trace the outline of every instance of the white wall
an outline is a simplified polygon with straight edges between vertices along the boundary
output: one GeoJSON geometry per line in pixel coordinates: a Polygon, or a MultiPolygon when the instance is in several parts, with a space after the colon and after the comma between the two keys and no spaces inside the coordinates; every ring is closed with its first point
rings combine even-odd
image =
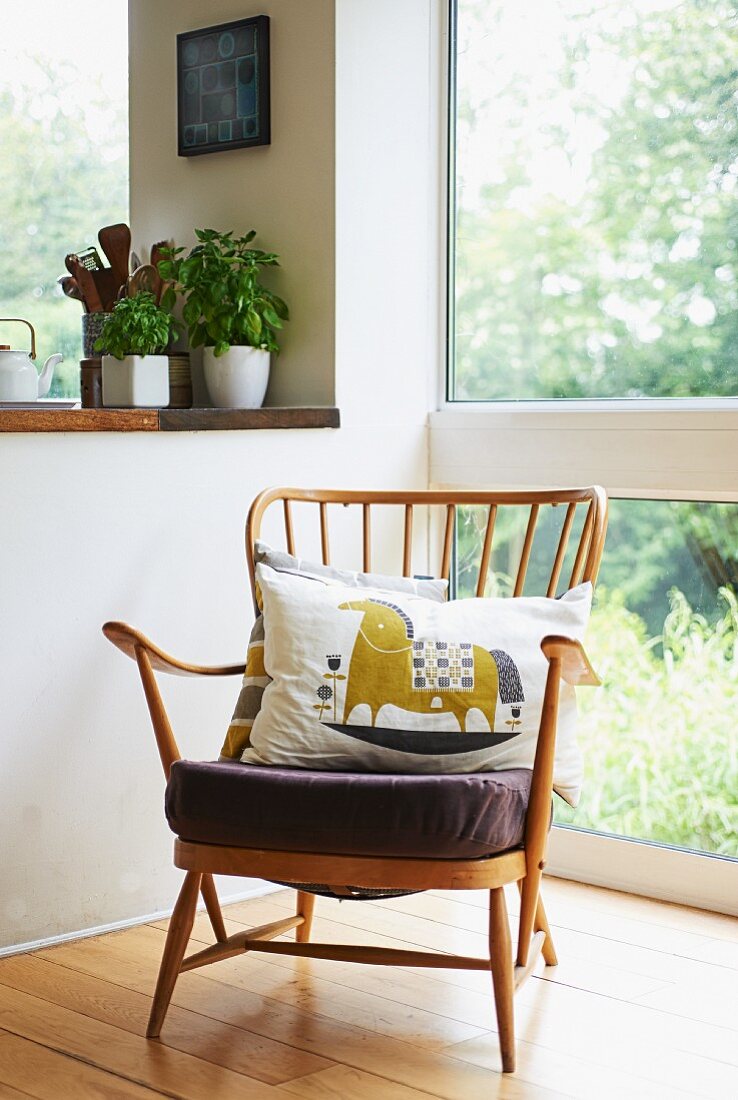
{"type": "Polygon", "coordinates": [[[435,406],[440,355],[439,331],[440,285],[443,263],[440,242],[440,197],[442,182],[440,151],[441,0],[337,0],[336,160],[337,290],[338,401],[349,423],[398,424],[425,422],[425,412],[435,406]]]}
{"type": "Polygon", "coordinates": [[[194,244],[194,227],[258,231],[257,244],[280,253],[282,267],[269,282],[291,305],[292,320],[285,330],[282,349],[268,395],[268,404],[334,404],[334,320],[335,61],[334,0],[264,0],[257,12],[270,16],[272,145],[191,157],[176,156],[176,33],[235,20],[249,13],[240,0],[155,0],[129,0],[131,159],[131,216],[134,247],[144,254],[153,241],[172,236],[180,246],[194,244]]]}
{"type": "MultiPolygon", "coordinates": [[[[310,34],[308,12],[326,17],[325,0],[267,0],[258,9],[273,15],[273,85],[287,89],[275,109],[271,160],[258,150],[218,154],[193,163],[177,161],[172,128],[173,69],[166,57],[175,32],[243,13],[224,0],[199,19],[193,0],[133,0],[131,125],[134,154],[132,208],[137,241],[187,229],[193,222],[237,224],[250,193],[247,222],[267,229],[282,252],[295,318],[289,351],[279,365],[281,401],[327,400],[334,369],[321,370],[318,349],[335,343],[335,384],[344,424],[339,431],[101,435],[0,435],[0,805],[2,809],[0,948],[145,915],[171,905],[181,874],[171,867],[171,838],[162,814],[163,784],[135,668],[103,639],[99,627],[106,618],[127,619],[182,657],[205,662],[238,659],[243,654],[251,619],[243,552],[243,522],[250,499],[267,484],[422,488],[427,482],[427,418],[436,358],[436,202],[438,194],[434,0],[340,0],[336,30],[336,189],[318,186],[306,196],[305,173],[284,172],[292,141],[307,149],[291,127],[310,101],[326,103],[325,69],[302,73],[300,86],[280,83],[296,18],[301,35],[310,34]],[[327,238],[337,222],[335,262],[300,227],[313,222],[318,200],[327,238]],[[314,257],[339,287],[335,300],[315,289],[314,257]],[[377,42],[384,44],[381,81],[377,71],[377,42]],[[258,203],[249,181],[259,172],[258,203]]],[[[185,754],[209,759],[217,754],[238,685],[165,678],[163,686],[185,754]]],[[[348,534],[333,549],[347,564],[348,534]]]]}

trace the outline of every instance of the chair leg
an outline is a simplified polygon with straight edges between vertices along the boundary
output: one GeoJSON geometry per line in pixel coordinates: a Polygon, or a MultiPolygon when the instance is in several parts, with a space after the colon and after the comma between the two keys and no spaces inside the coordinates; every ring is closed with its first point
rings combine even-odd
{"type": "Polygon", "coordinates": [[[228,938],[217,893],[212,875],[208,873],[203,873],[200,889],[217,942],[223,942],[228,938]]]}
{"type": "Polygon", "coordinates": [[[296,928],[296,941],[299,943],[309,943],[313,916],[316,899],[315,895],[304,891],[298,891],[296,913],[304,917],[304,923],[296,928]]]}
{"type": "Polygon", "coordinates": [[[542,949],[542,955],[547,966],[556,966],[558,962],[557,956],[546,914],[542,898],[539,891],[539,896],[534,925],[534,931],[542,931],[546,934],[542,949]]]}
{"type": "MultiPolygon", "coordinates": [[[[534,916],[533,931],[542,931],[546,934],[542,949],[542,955],[547,966],[557,966],[558,960],[552,936],[548,922],[539,887],[538,898],[534,916]]],[[[522,898],[524,880],[518,880],[518,887],[522,898]]]]}
{"type": "Polygon", "coordinates": [[[527,965],[528,953],[538,912],[540,882],[542,877],[540,868],[534,866],[526,875],[522,881],[521,889],[521,901],[516,965],[523,967],[527,965]]]}
{"type": "Polygon", "coordinates": [[[147,1038],[158,1038],[171,998],[194,922],[195,912],[201,881],[201,873],[190,871],[186,876],[172,914],[168,930],[146,1034],[147,1038]]]}
{"type": "Polygon", "coordinates": [[[512,948],[504,888],[498,887],[490,891],[489,949],[503,1072],[510,1073],[515,1071],[515,1047],[513,998],[514,992],[512,948]]]}

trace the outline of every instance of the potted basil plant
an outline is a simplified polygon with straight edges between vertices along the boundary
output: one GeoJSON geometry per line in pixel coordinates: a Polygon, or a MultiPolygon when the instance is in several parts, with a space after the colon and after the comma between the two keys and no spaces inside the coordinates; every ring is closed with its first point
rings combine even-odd
{"type": "Polygon", "coordinates": [[[104,407],[166,407],[169,402],[169,361],[165,352],[176,327],[174,320],[170,313],[159,305],[152,293],[143,291],[135,296],[119,300],[103,327],[95,348],[108,352],[102,356],[102,402],[104,407]]]}
{"type": "Polygon", "coordinates": [[[171,309],[179,292],[184,298],[183,316],[192,348],[203,347],[203,367],[206,385],[213,404],[221,408],[261,408],[266,393],[272,354],[278,353],[278,335],[289,315],[286,303],[261,282],[261,270],[279,265],[278,255],[251,246],[256,233],[253,229],[244,236],[208,229],[195,231],[198,243],[185,257],[183,247],[166,250],[165,259],[159,262],[158,269],[162,279],[170,284],[162,299],[162,304],[171,309]]]}

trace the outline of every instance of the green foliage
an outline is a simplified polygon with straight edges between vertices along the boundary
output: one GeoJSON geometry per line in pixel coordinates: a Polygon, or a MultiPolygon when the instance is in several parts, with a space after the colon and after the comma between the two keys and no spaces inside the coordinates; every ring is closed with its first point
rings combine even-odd
{"type": "MultiPolygon", "coordinates": [[[[668,590],[675,587],[684,593],[690,604],[716,621],[721,617],[716,596],[720,587],[728,586],[738,591],[738,506],[727,503],[658,500],[614,499],[610,501],[610,517],[600,582],[622,595],[625,605],[642,619],[651,635],[660,635],[670,607],[668,590]]],[[[497,514],[488,594],[507,595],[518,564],[527,522],[526,508],[504,508],[497,514]]],[[[487,508],[466,508],[460,511],[457,538],[457,589],[460,596],[474,595],[482,542],[487,520],[487,508]]],[[[564,519],[564,509],[544,509],[539,516],[523,594],[536,596],[545,590],[564,519]]],[[[583,517],[579,514],[572,531],[561,577],[568,578],[573,564],[573,550],[579,538],[583,517]]]]}
{"type": "Polygon", "coordinates": [[[161,354],[165,352],[176,326],[173,318],[169,312],[157,304],[154,295],[149,292],[142,292],[131,298],[124,298],[117,302],[111,315],[104,324],[101,335],[95,346],[96,351],[104,351],[118,359],[131,355],[143,356],[161,354]]]}
{"type": "Polygon", "coordinates": [[[654,5],[560,0],[561,19],[542,65],[536,66],[535,45],[522,47],[518,66],[508,56],[517,7],[508,0],[460,0],[460,8],[455,396],[460,399],[733,395],[738,392],[738,165],[738,17],[733,0],[692,0],[654,5]],[[478,137],[501,118],[493,161],[478,137]]]}
{"type": "MultiPolygon", "coordinates": [[[[585,775],[581,805],[573,811],[557,799],[556,818],[562,823],[738,857],[738,734],[734,717],[738,708],[738,530],[738,506],[718,503],[614,500],[602,568],[586,644],[604,686],[579,690],[579,739],[584,753],[585,775]]],[[[487,595],[510,596],[525,533],[527,509],[501,508],[497,517],[487,595]]],[[[464,508],[458,514],[455,585],[459,596],[474,595],[488,509],[464,508]]],[[[524,595],[545,592],[565,509],[545,509],[538,519],[524,595]]],[[[568,579],[582,523],[577,521],[561,574],[568,579]]]]}
{"type": "Polygon", "coordinates": [[[215,355],[220,356],[232,345],[243,345],[278,352],[277,334],[290,315],[284,301],[262,284],[259,277],[260,269],[278,266],[278,255],[250,246],[256,234],[253,229],[243,237],[234,237],[233,232],[222,233],[214,230],[195,230],[199,244],[184,257],[182,248],[172,249],[158,267],[163,279],[173,284],[164,295],[163,303],[172,309],[178,292],[185,296],[183,314],[192,347],[214,347],[215,355]]]}
{"type": "Polygon", "coordinates": [[[585,757],[585,778],[582,801],[576,811],[557,802],[556,817],[558,822],[730,856],[738,857],[738,735],[734,718],[738,707],[738,603],[731,589],[721,589],[723,613],[714,625],[693,610],[679,590],[671,590],[671,609],[664,623],[662,638],[650,637],[639,617],[626,609],[618,593],[600,592],[599,606],[593,613],[587,646],[604,684],[600,690],[578,692],[580,710],[579,737],[585,757]]]}

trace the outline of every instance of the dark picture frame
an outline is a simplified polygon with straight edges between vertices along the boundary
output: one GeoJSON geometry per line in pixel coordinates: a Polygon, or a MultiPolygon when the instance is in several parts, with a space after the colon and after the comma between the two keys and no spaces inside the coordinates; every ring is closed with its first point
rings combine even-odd
{"type": "Polygon", "coordinates": [[[262,15],[214,26],[177,34],[178,155],[188,157],[227,150],[271,144],[270,111],[269,16],[262,15]]]}

